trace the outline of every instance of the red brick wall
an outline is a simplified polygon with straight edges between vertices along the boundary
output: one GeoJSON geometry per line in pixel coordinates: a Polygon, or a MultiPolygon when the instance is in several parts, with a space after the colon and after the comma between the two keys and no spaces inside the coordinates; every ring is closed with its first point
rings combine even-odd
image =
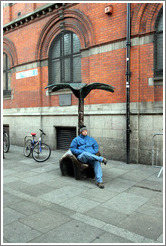
{"type": "MultiPolygon", "coordinates": [[[[126,100],[126,48],[122,49],[119,49],[83,58],[82,59],[82,82],[87,83],[100,82],[110,84],[116,88],[114,93],[98,90],[92,90],[85,100],[85,104],[124,103],[126,100]]],[[[104,13],[106,7],[109,3],[83,3],[72,6],[71,9],[76,9],[82,12],[85,16],[89,18],[93,28],[95,39],[95,43],[92,45],[99,45],[124,40],[126,36],[126,3],[113,3],[113,14],[109,16],[104,13]]],[[[153,78],[153,43],[131,47],[131,94],[131,102],[139,102],[162,101],[162,86],[155,87],[148,85],[148,78],[153,78]]],[[[41,106],[59,106],[59,95],[46,96],[46,90],[44,89],[48,82],[48,67],[43,67],[38,69],[38,76],[36,76],[24,79],[16,80],[16,74],[12,74],[12,89],[13,99],[9,100],[4,100],[4,108],[38,107],[41,106]]],[[[42,30],[53,16],[53,14],[41,18],[40,21],[33,21],[28,24],[9,32],[4,36],[12,41],[17,51],[18,65],[22,65],[28,63],[36,61],[37,46],[42,30]]],[[[17,18],[18,11],[24,15],[43,5],[42,3],[19,3],[9,7],[4,8],[4,24],[9,22],[9,9],[12,8],[12,19],[17,18]]],[[[132,18],[138,21],[135,24],[141,23],[141,12],[143,16],[143,5],[134,3],[132,5],[132,18]]],[[[135,27],[132,20],[132,28],[131,33],[136,35],[139,27],[135,27]]],[[[77,105],[77,100],[72,94],[72,105],[77,105]]],[[[150,29],[149,23],[147,28],[149,33],[150,29]]],[[[159,5],[155,5],[159,12],[159,5]]],[[[140,30],[146,32],[146,28],[140,30]]]]}
{"type": "Polygon", "coordinates": [[[10,22],[11,20],[11,7],[7,6],[3,9],[3,25],[4,25],[10,22]]]}

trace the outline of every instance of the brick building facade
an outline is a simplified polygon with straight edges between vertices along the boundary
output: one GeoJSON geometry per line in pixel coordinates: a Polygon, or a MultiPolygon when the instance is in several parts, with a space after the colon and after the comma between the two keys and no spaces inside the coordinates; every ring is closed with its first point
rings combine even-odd
{"type": "MultiPolygon", "coordinates": [[[[77,116],[78,112],[77,99],[68,89],[54,92],[44,88],[49,84],[67,82],[67,83],[80,82],[88,84],[96,82],[109,84],[115,87],[114,93],[94,89],[85,99],[85,111],[84,122],[89,129],[89,134],[99,142],[102,154],[111,159],[126,160],[126,44],[127,22],[127,3],[43,3],[32,3],[11,3],[3,5],[3,39],[4,77],[3,86],[4,92],[3,109],[3,124],[9,127],[11,144],[23,145],[24,136],[31,131],[37,132],[40,127],[47,133],[46,142],[55,149],[65,145],[64,135],[69,136],[76,134],[78,122],[77,116]],[[112,5],[110,14],[105,13],[105,7],[112,5]]],[[[131,26],[130,69],[131,73],[130,80],[130,122],[131,132],[130,136],[131,146],[131,162],[151,164],[152,148],[152,138],[155,133],[161,133],[163,128],[163,50],[162,46],[163,32],[163,2],[155,3],[131,3],[130,20],[131,26]]],[[[159,142],[162,150],[162,141],[159,142]]],[[[163,158],[160,154],[160,163],[163,158]]]]}

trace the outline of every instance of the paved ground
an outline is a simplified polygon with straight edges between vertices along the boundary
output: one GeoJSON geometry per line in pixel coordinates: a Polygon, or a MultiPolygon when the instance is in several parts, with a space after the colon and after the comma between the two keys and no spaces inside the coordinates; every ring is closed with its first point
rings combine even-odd
{"type": "Polygon", "coordinates": [[[11,146],[9,152],[5,154],[5,158],[3,164],[3,204],[3,221],[4,225],[3,229],[4,243],[92,243],[132,243],[154,243],[158,244],[163,242],[163,181],[162,174],[158,179],[159,168],[145,165],[128,164],[121,162],[109,160],[106,166],[102,165],[105,188],[100,190],[95,184],[95,180],[87,179],[78,181],[71,177],[62,176],[59,167],[59,159],[65,151],[53,151],[49,160],[41,164],[34,161],[31,157],[27,158],[23,156],[23,147],[11,146]]]}

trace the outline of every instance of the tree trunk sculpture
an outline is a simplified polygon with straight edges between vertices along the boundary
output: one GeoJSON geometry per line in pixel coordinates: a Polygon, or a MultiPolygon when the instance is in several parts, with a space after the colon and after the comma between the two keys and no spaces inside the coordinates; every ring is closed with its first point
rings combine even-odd
{"type": "Polygon", "coordinates": [[[84,98],[89,94],[91,90],[96,89],[104,90],[107,91],[114,92],[114,87],[110,85],[102,83],[94,83],[90,84],[76,83],[63,83],[59,84],[53,84],[46,87],[45,88],[45,89],[49,88],[51,92],[54,92],[62,89],[66,89],[66,88],[70,89],[73,93],[78,99],[78,135],[79,133],[80,126],[84,124],[84,98]]]}

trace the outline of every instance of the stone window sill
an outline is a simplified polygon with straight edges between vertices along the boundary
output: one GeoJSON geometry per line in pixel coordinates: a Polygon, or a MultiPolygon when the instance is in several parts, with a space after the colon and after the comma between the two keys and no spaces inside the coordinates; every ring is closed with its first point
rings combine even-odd
{"type": "Polygon", "coordinates": [[[163,77],[157,77],[153,78],[149,78],[148,81],[148,85],[151,86],[159,86],[163,85],[163,77]]]}

